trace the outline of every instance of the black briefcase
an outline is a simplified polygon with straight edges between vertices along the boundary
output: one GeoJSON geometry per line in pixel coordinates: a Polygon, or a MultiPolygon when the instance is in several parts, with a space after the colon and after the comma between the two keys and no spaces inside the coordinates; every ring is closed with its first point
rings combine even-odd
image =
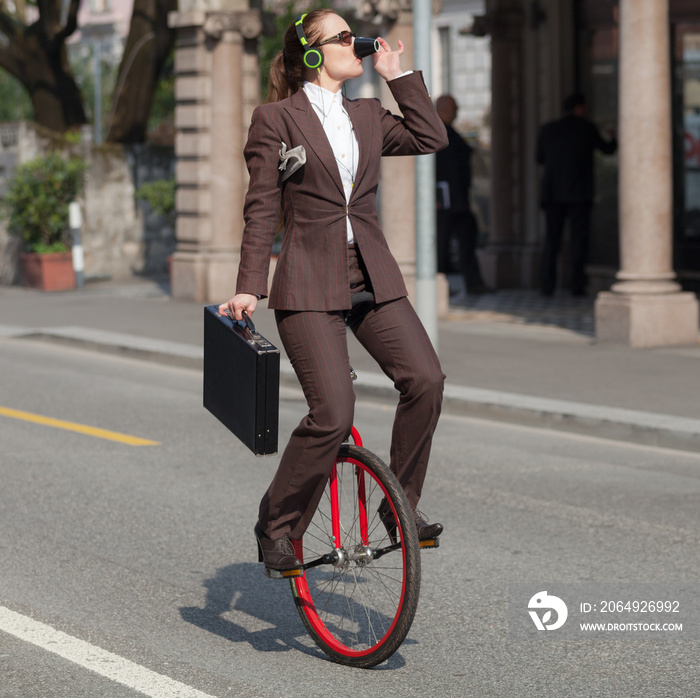
{"type": "Polygon", "coordinates": [[[246,315],[246,322],[238,322],[218,313],[218,306],[211,305],[204,308],[204,368],[203,405],[250,449],[258,456],[277,452],[278,436],[280,351],[256,331],[252,321],[246,315]]]}

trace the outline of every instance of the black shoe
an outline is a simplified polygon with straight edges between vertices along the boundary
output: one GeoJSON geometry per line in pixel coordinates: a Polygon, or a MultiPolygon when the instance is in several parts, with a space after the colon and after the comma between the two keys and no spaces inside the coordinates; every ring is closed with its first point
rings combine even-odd
{"type": "MultiPolygon", "coordinates": [[[[437,537],[443,532],[444,528],[441,523],[437,523],[429,524],[424,515],[415,508],[412,512],[415,524],[419,542],[430,542],[435,541],[435,547],[437,547],[437,537]]],[[[378,510],[379,517],[386,529],[392,543],[394,545],[398,542],[397,532],[397,528],[394,516],[386,500],[383,500],[378,510]]]]}
{"type": "Polygon", "coordinates": [[[265,563],[265,573],[268,577],[281,578],[303,575],[303,564],[297,557],[291,540],[287,535],[275,540],[267,537],[257,523],[254,529],[258,548],[258,561],[265,563]]]}
{"type": "Polygon", "coordinates": [[[418,536],[419,542],[421,542],[433,540],[440,536],[444,529],[443,525],[437,522],[430,524],[424,514],[415,508],[413,511],[413,516],[418,536]]]}

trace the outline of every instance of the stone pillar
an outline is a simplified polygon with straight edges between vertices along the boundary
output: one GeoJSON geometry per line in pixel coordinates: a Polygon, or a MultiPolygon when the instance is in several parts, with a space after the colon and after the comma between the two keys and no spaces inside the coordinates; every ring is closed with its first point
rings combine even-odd
{"type": "MultiPolygon", "coordinates": [[[[390,248],[400,267],[409,295],[411,302],[415,304],[416,267],[416,244],[415,233],[416,227],[415,204],[415,157],[388,157],[382,159],[380,183],[380,203],[382,228],[390,248]]],[[[389,4],[383,15],[383,20],[390,23],[388,29],[382,34],[393,50],[397,48],[399,39],[403,42],[405,49],[401,64],[407,68],[413,68],[413,18],[409,2],[402,2],[399,8],[399,3],[389,4]]],[[[385,81],[381,80],[380,99],[383,106],[396,114],[400,114],[400,110],[385,81]]]]}
{"type": "Polygon", "coordinates": [[[172,294],[175,298],[200,302],[220,302],[229,298],[234,291],[243,226],[242,214],[247,178],[242,152],[252,109],[260,100],[258,75],[247,55],[255,52],[256,41],[262,30],[261,12],[250,8],[247,0],[229,0],[218,4],[218,11],[208,11],[199,3],[193,7],[170,14],[169,23],[178,30],[175,61],[176,83],[177,229],[177,247],[172,259],[171,274],[172,294]]]}
{"type": "Polygon", "coordinates": [[[694,294],[681,292],[672,267],[672,150],[669,27],[668,0],[620,0],[620,99],[619,148],[620,232],[621,267],[611,291],[599,293],[595,304],[596,332],[598,340],[624,343],[634,347],[647,347],[698,343],[698,303],[694,294]]]}
{"type": "Polygon", "coordinates": [[[523,179],[524,159],[522,129],[524,118],[522,87],[524,83],[524,65],[523,32],[525,28],[525,17],[521,0],[491,0],[487,5],[487,14],[480,21],[480,33],[491,33],[491,76],[492,94],[491,117],[491,222],[488,246],[481,252],[482,271],[487,284],[496,288],[519,287],[531,284],[537,252],[535,246],[525,244],[524,236],[523,179]]]}

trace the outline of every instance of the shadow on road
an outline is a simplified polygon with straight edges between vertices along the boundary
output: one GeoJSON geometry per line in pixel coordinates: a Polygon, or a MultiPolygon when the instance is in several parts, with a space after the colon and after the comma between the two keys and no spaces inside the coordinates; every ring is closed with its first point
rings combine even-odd
{"type": "MultiPolygon", "coordinates": [[[[205,580],[202,585],[207,589],[204,608],[194,607],[179,608],[182,617],[185,621],[232,642],[248,642],[253,649],[262,652],[280,652],[295,650],[316,658],[331,661],[321,650],[310,646],[311,641],[297,613],[289,584],[285,581],[271,580],[263,576],[263,566],[253,563],[239,563],[220,568],[214,577],[205,580]],[[227,618],[243,613],[252,618],[246,627],[227,618]],[[250,626],[262,626],[258,629],[250,630],[250,626]]],[[[405,665],[404,659],[397,653],[375,670],[399,669],[405,665]]],[[[406,644],[414,642],[407,638],[406,644]]]]}

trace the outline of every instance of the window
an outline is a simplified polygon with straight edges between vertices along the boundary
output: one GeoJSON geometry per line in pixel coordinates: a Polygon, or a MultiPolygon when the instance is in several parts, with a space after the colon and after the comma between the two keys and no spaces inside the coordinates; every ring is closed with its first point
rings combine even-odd
{"type": "Polygon", "coordinates": [[[451,40],[449,27],[439,27],[438,31],[440,55],[440,86],[439,94],[446,94],[451,92],[451,40]]]}

